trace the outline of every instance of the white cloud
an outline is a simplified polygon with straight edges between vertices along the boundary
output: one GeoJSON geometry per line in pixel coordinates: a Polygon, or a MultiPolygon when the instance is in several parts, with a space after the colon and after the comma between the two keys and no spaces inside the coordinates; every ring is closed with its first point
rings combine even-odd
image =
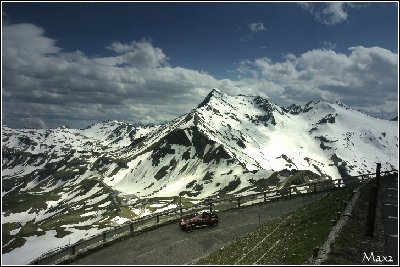
{"type": "Polygon", "coordinates": [[[72,127],[85,127],[91,123],[107,119],[114,119],[132,122],[160,122],[172,119],[191,110],[199,104],[212,88],[217,87],[228,93],[264,96],[281,105],[305,102],[313,99],[340,100],[348,104],[370,112],[397,112],[397,80],[397,55],[388,50],[377,47],[368,48],[360,46],[350,48],[349,54],[343,54],[330,50],[312,50],[297,56],[289,53],[281,62],[274,62],[267,57],[241,62],[238,71],[244,78],[237,80],[224,79],[219,80],[206,73],[179,67],[170,66],[166,63],[168,59],[163,50],[146,41],[134,41],[129,44],[115,42],[109,46],[117,56],[106,58],[92,58],[79,51],[66,53],[56,46],[56,41],[45,36],[43,29],[31,24],[3,25],[3,122],[13,127],[56,127],[62,124],[66,124],[72,127]]]}
{"type": "Polygon", "coordinates": [[[144,40],[125,44],[114,42],[109,48],[118,54],[114,57],[104,58],[91,58],[79,51],[68,53],[63,52],[55,45],[55,41],[45,36],[43,29],[32,24],[3,25],[4,38],[3,55],[3,118],[9,126],[21,127],[33,125],[55,127],[61,124],[66,124],[76,127],[84,127],[93,122],[105,119],[116,119],[129,121],[156,122],[164,121],[185,113],[196,107],[213,87],[217,87],[220,82],[210,75],[196,71],[177,67],[172,67],[167,64],[167,57],[161,49],[144,40]]]}
{"type": "Polygon", "coordinates": [[[342,23],[348,20],[348,14],[344,8],[355,8],[357,9],[365,6],[365,4],[359,4],[343,2],[331,2],[322,4],[318,3],[313,3],[301,2],[303,3],[298,3],[302,9],[311,13],[314,14],[316,20],[326,25],[331,26],[342,23]]]}
{"type": "Polygon", "coordinates": [[[312,3],[303,2],[299,2],[298,5],[300,5],[302,9],[308,11],[313,12],[313,7],[312,3]]]}
{"type": "Polygon", "coordinates": [[[96,60],[104,64],[113,65],[130,65],[138,67],[158,67],[166,63],[168,59],[161,49],[153,46],[149,41],[143,40],[138,42],[132,40],[131,44],[123,44],[119,42],[114,42],[109,46],[105,47],[121,55],[118,56],[105,58],[97,58],[96,60]]]}
{"type": "MultiPolygon", "coordinates": [[[[274,62],[268,58],[261,58],[251,61],[243,61],[239,69],[242,74],[246,72],[256,80],[264,79],[279,85],[283,85],[285,97],[279,99],[284,102],[305,102],[311,99],[319,99],[327,101],[340,100],[350,105],[365,111],[384,111],[383,104],[391,99],[397,102],[398,74],[398,55],[388,50],[378,47],[369,48],[359,46],[349,48],[349,55],[334,52],[336,51],[318,49],[306,52],[297,57],[289,53],[282,62],[274,62]]],[[[392,104],[391,109],[395,111],[392,104]]]]}
{"type": "Polygon", "coordinates": [[[251,32],[254,32],[263,31],[267,29],[265,28],[263,23],[250,23],[249,25],[248,23],[248,28],[249,28],[251,32]]]}
{"type": "Polygon", "coordinates": [[[336,2],[332,2],[327,4],[317,16],[320,21],[328,25],[333,25],[341,23],[347,20],[348,16],[346,12],[344,11],[343,6],[344,8],[344,3],[336,2]]]}
{"type": "Polygon", "coordinates": [[[254,22],[246,25],[246,27],[242,26],[237,28],[236,30],[239,35],[239,40],[242,42],[248,42],[252,40],[257,33],[258,32],[262,31],[266,31],[267,29],[262,22],[254,22]]]}
{"type": "Polygon", "coordinates": [[[323,41],[319,43],[321,44],[323,48],[330,50],[334,50],[336,48],[336,44],[328,41],[323,41]]]}
{"type": "Polygon", "coordinates": [[[39,128],[43,129],[48,128],[46,124],[42,119],[38,118],[22,118],[22,122],[25,127],[28,128],[39,128]]]}
{"type": "Polygon", "coordinates": [[[32,24],[25,23],[21,24],[8,25],[3,27],[3,61],[8,63],[7,67],[12,68],[18,68],[22,66],[29,68],[31,62],[36,60],[49,54],[53,54],[59,52],[61,49],[55,46],[55,40],[43,36],[44,30],[32,24]]]}
{"type": "Polygon", "coordinates": [[[136,50],[136,42],[134,41],[130,44],[123,44],[119,42],[115,41],[110,45],[106,47],[106,48],[113,51],[117,53],[122,53],[131,52],[136,50]]]}

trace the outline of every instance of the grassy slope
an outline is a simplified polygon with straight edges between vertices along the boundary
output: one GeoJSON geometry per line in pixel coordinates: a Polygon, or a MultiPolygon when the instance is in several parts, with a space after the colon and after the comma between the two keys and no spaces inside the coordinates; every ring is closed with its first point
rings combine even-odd
{"type": "Polygon", "coordinates": [[[370,186],[368,185],[360,190],[360,196],[355,207],[354,208],[352,214],[352,218],[344,227],[333,245],[328,258],[323,264],[338,264],[342,265],[359,264],[372,264],[368,261],[363,262],[364,256],[364,252],[368,253],[373,252],[377,255],[384,255],[384,232],[381,217],[381,213],[379,200],[378,200],[376,220],[375,229],[373,238],[367,237],[365,235],[366,223],[366,219],[368,212],[368,202],[370,191],[370,186]]]}
{"type": "Polygon", "coordinates": [[[342,189],[329,193],[318,201],[310,204],[294,212],[271,221],[263,225],[253,232],[247,234],[239,238],[234,242],[202,259],[198,260],[195,264],[281,264],[302,264],[306,262],[312,254],[313,248],[322,245],[330,231],[330,221],[337,218],[337,212],[342,211],[343,207],[343,201],[354,188],[354,187],[342,189]]]}

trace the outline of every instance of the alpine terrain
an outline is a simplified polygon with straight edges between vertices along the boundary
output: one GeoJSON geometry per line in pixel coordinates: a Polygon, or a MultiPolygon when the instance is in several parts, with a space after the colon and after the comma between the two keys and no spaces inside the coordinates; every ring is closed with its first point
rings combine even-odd
{"type": "Polygon", "coordinates": [[[353,109],[340,102],[332,103],[312,101],[302,106],[294,104],[288,107],[281,107],[264,98],[257,96],[230,96],[214,88],[197,108],[167,123],[160,125],[136,126],[120,121],[104,121],[82,129],[71,129],[64,127],[53,129],[14,129],[2,125],[2,255],[4,264],[27,264],[48,250],[78,241],[112,227],[153,212],[176,207],[172,199],[180,194],[189,201],[198,201],[209,196],[243,195],[281,187],[294,183],[344,178],[363,173],[374,172],[377,161],[381,162],[383,170],[398,169],[398,122],[374,118],[353,109]]]}

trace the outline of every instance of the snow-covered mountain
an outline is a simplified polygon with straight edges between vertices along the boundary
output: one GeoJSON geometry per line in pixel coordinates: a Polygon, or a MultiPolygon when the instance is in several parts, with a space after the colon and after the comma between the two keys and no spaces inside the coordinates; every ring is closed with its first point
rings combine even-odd
{"type": "MultiPolygon", "coordinates": [[[[57,245],[76,241],[81,238],[148,213],[151,209],[140,209],[143,198],[166,198],[182,195],[188,198],[203,198],[211,195],[248,194],[270,188],[281,187],[295,179],[305,182],[320,179],[335,179],[374,171],[376,162],[381,162],[384,169],[398,169],[398,122],[374,118],[354,110],[340,102],[334,104],[312,101],[303,106],[293,105],[283,108],[259,96],[230,96],[214,89],[195,110],[163,125],[136,127],[125,122],[107,121],[92,125],[85,129],[71,129],[64,127],[53,129],[14,129],[2,126],[2,183],[3,259],[12,264],[14,258],[25,264],[34,259],[26,254],[32,245],[52,235],[56,241],[51,244],[45,242],[40,248],[44,251],[57,245]],[[129,207],[120,204],[134,204],[129,207]]],[[[165,206],[155,205],[152,210],[177,206],[171,202],[166,202],[165,206]]]]}

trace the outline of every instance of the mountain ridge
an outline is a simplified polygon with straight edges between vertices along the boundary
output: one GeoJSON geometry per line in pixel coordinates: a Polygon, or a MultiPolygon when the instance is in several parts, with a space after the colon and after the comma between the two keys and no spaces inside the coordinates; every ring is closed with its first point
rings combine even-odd
{"type": "MultiPolygon", "coordinates": [[[[62,140],[67,146],[86,149],[95,143],[105,152],[112,153],[119,149],[123,153],[134,153],[139,154],[149,151],[148,146],[157,142],[175,129],[183,129],[194,126],[209,139],[222,145],[229,155],[234,158],[238,158],[239,162],[248,170],[261,169],[280,170],[272,168],[266,164],[269,159],[259,160],[254,158],[254,153],[243,153],[247,148],[245,143],[249,141],[261,148],[255,139],[245,131],[235,131],[241,124],[250,123],[258,127],[263,126],[272,132],[281,126],[285,127],[296,119],[297,115],[305,117],[314,126],[307,129],[310,136],[322,125],[334,124],[338,115],[336,109],[342,108],[359,116],[357,117],[369,116],[350,108],[338,101],[334,104],[318,101],[311,101],[302,106],[294,104],[285,108],[272,103],[267,99],[258,96],[254,97],[242,96],[230,96],[214,88],[197,108],[163,125],[136,127],[128,123],[109,120],[93,124],[82,130],[65,128],[60,127],[53,130],[36,130],[42,137],[44,133],[46,138],[55,135],[49,142],[42,138],[31,140],[27,135],[19,138],[19,144],[11,144],[5,139],[7,147],[23,147],[25,152],[30,147],[29,153],[41,152],[37,145],[32,152],[32,146],[40,143],[40,148],[49,146],[53,139],[62,134],[68,136],[68,140],[73,140],[72,135],[85,139],[85,143],[80,142],[68,144],[67,140],[62,140]],[[246,107],[249,111],[241,114],[234,106],[246,107]],[[316,109],[319,114],[327,114],[314,120],[316,109]],[[225,120],[236,124],[236,128],[228,123],[224,125],[225,120]],[[217,125],[219,120],[225,128],[217,125]],[[213,116],[216,121],[209,121],[213,116]],[[221,114],[221,110],[225,110],[225,114],[221,114]],[[105,132],[112,128],[112,132],[105,132]]],[[[320,143],[319,147],[326,151],[331,148],[327,143],[337,142],[318,136],[314,136],[320,143]]],[[[12,132],[11,128],[3,126],[3,131],[7,135],[12,132]]],[[[34,133],[33,129],[26,129],[22,132],[34,133]]],[[[51,149],[44,149],[44,153],[51,153],[51,149]]],[[[60,152],[62,148],[56,146],[56,150],[60,152]]],[[[261,129],[257,131],[262,133],[265,129],[261,129]]],[[[272,136],[264,135],[267,139],[272,136]]]]}

